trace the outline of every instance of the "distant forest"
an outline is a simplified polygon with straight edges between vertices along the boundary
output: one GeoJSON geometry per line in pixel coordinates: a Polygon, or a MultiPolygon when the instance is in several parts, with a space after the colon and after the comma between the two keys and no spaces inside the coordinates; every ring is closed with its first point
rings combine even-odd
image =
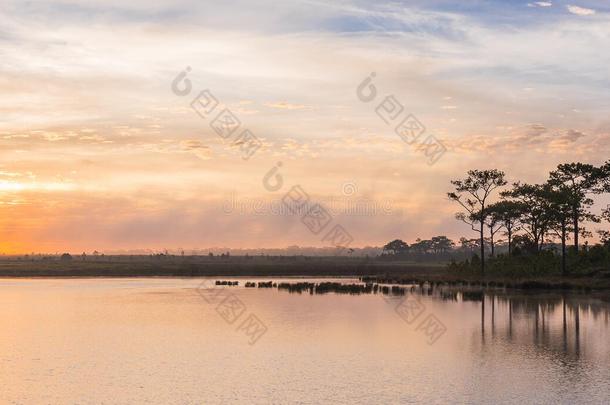
{"type": "Polygon", "coordinates": [[[37,261],[42,260],[108,260],[113,256],[149,257],[156,260],[168,257],[193,256],[206,256],[208,260],[220,260],[232,257],[256,258],[263,257],[342,256],[346,258],[366,258],[385,261],[393,261],[450,263],[450,268],[465,271],[480,271],[484,276],[486,271],[508,275],[572,275],[610,272],[610,205],[595,207],[593,197],[610,193],[610,161],[600,166],[582,163],[559,164],[542,184],[530,184],[516,181],[509,185],[505,173],[497,169],[468,171],[464,178],[451,181],[452,190],[447,193],[448,200],[454,202],[458,211],[454,217],[468,226],[472,233],[455,241],[442,234],[408,243],[401,239],[395,239],[380,247],[309,247],[291,246],[279,249],[237,249],[218,247],[209,249],[142,250],[120,251],[74,255],[59,252],[54,255],[36,254],[3,257],[12,259],[37,261]]]}

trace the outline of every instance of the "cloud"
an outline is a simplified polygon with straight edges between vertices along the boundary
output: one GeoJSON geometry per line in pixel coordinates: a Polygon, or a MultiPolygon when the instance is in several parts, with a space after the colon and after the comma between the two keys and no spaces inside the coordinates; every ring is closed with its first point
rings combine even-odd
{"type": "Polygon", "coordinates": [[[539,2],[528,3],[528,7],[550,7],[552,6],[552,2],[541,1],[537,1],[539,2]]]}
{"type": "Polygon", "coordinates": [[[307,110],[311,109],[311,107],[306,105],[300,104],[294,104],[283,102],[278,102],[276,103],[265,103],[265,106],[272,108],[278,109],[291,110],[307,110]]]}
{"type": "Polygon", "coordinates": [[[181,141],[180,144],[184,150],[189,151],[195,154],[199,158],[203,160],[210,160],[212,157],[212,153],[211,149],[200,141],[196,140],[188,140],[184,141],[181,141]]]}
{"type": "Polygon", "coordinates": [[[590,153],[598,148],[599,140],[592,139],[584,140],[586,133],[582,131],[573,129],[551,128],[535,123],[524,127],[508,128],[507,133],[501,136],[498,134],[492,137],[481,135],[473,135],[468,139],[452,141],[449,146],[457,151],[466,152],[477,151],[491,153],[501,153],[507,157],[514,153],[522,157],[529,152],[537,151],[552,156],[558,153],[571,152],[575,154],[582,153],[590,153]]]}
{"type": "Polygon", "coordinates": [[[581,7],[572,5],[567,5],[566,7],[570,13],[582,16],[587,16],[595,14],[596,12],[595,10],[581,7]]]}
{"type": "Polygon", "coordinates": [[[550,152],[554,153],[571,151],[573,152],[577,151],[581,147],[586,147],[587,145],[583,143],[580,139],[586,136],[583,132],[577,130],[569,129],[563,133],[559,133],[553,136],[548,139],[548,147],[550,152]]]}
{"type": "Polygon", "coordinates": [[[570,129],[562,136],[562,140],[563,139],[570,142],[574,142],[581,138],[586,136],[583,132],[571,129],[570,129]]]}
{"type": "Polygon", "coordinates": [[[541,135],[546,133],[548,130],[546,127],[540,124],[529,124],[527,132],[527,136],[532,137],[537,137],[541,135]]]}

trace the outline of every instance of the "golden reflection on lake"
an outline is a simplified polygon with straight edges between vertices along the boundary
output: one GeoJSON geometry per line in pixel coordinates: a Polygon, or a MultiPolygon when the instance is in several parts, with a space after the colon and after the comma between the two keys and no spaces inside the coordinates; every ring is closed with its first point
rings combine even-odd
{"type": "Polygon", "coordinates": [[[198,287],[203,279],[133,279],[0,279],[0,403],[98,404],[157,403],[161,404],[284,403],[342,403],[346,404],[397,403],[607,403],[610,396],[610,303],[601,299],[572,294],[550,293],[539,296],[498,291],[481,301],[442,299],[437,295],[410,293],[405,297],[385,297],[378,294],[355,295],[292,293],[271,288],[244,288],[245,279],[236,287],[221,287],[235,304],[233,313],[219,310],[219,302],[210,302],[198,287]],[[419,299],[423,312],[410,324],[394,308],[410,297],[419,299]],[[429,314],[439,320],[447,331],[433,339],[420,324],[429,314]],[[254,339],[243,324],[252,315],[267,328],[254,339]]]}

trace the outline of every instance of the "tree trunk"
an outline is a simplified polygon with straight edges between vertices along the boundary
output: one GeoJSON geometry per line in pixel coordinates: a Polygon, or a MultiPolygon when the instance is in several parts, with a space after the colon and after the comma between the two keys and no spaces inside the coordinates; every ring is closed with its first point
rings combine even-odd
{"type": "Polygon", "coordinates": [[[539,242],[540,240],[539,229],[536,225],[536,227],[532,229],[533,235],[535,252],[533,253],[538,253],[539,251],[539,242]]]}
{"type": "Polygon", "coordinates": [[[507,228],[508,236],[508,256],[511,257],[512,251],[512,226],[509,225],[507,228]]]}
{"type": "Polygon", "coordinates": [[[495,246],[494,239],[493,228],[491,231],[490,240],[491,252],[491,256],[493,259],[495,252],[495,246]]]}
{"type": "Polygon", "coordinates": [[[481,272],[484,277],[485,274],[485,261],[484,240],[484,218],[485,217],[481,216],[480,223],[480,237],[481,265],[481,272]]]}
{"type": "Polygon", "coordinates": [[[575,204],[573,207],[574,234],[574,245],[576,253],[580,252],[579,251],[579,223],[578,208],[575,204]]]}
{"type": "Polygon", "coordinates": [[[566,262],[566,222],[564,218],[561,225],[562,227],[562,235],[561,239],[562,243],[562,275],[565,276],[567,275],[566,262]]]}

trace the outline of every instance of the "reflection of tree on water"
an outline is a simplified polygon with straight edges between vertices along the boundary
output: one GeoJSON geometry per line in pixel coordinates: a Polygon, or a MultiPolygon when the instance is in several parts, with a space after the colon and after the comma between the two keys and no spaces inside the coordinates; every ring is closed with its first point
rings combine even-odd
{"type": "MultiPolygon", "coordinates": [[[[610,329],[608,322],[610,315],[610,302],[604,302],[603,297],[564,291],[540,291],[533,292],[495,288],[482,288],[477,285],[446,286],[441,284],[427,283],[410,288],[408,292],[442,299],[448,305],[461,307],[458,313],[464,313],[463,322],[472,322],[464,328],[471,333],[470,349],[474,357],[480,359],[481,368],[494,363],[517,362],[515,370],[523,369],[526,374],[530,366],[549,375],[541,376],[541,380],[551,378],[552,388],[564,393],[566,398],[570,398],[574,391],[596,389],[595,369],[606,366],[610,360],[610,348],[607,343],[610,339],[610,329]]],[[[536,384],[536,377],[532,376],[532,387],[536,384]]]]}
{"type": "Polygon", "coordinates": [[[485,297],[483,294],[483,297],[481,301],[481,326],[482,340],[484,343],[485,339],[485,297]]]}
{"type": "MultiPolygon", "coordinates": [[[[584,316],[586,328],[590,328],[601,322],[607,327],[610,314],[610,305],[598,299],[582,296],[563,293],[551,293],[542,295],[514,294],[507,294],[499,290],[498,292],[485,292],[480,301],[480,320],[481,342],[484,345],[488,344],[487,338],[491,336],[491,341],[509,342],[513,346],[522,346],[526,349],[534,348],[540,355],[549,356],[561,362],[573,362],[580,360],[583,340],[582,320],[584,316]],[[491,307],[491,314],[486,314],[486,309],[491,307]]],[[[605,356],[609,353],[599,353],[605,356]]]]}
{"type": "MultiPolygon", "coordinates": [[[[480,332],[473,335],[471,351],[484,358],[486,362],[505,361],[507,356],[518,361],[524,355],[528,359],[548,365],[549,371],[555,373],[557,389],[572,387],[583,387],[591,385],[590,364],[604,358],[609,359],[610,351],[606,344],[599,341],[602,335],[586,332],[601,327],[608,331],[608,326],[594,320],[592,313],[609,315],[610,309],[608,304],[582,297],[558,294],[539,297],[524,294],[519,295],[499,291],[485,293],[484,298],[478,303],[480,310],[480,332]],[[581,350],[588,341],[587,351],[581,350]]],[[[528,367],[526,362],[522,367],[528,367]]]]}
{"type": "Polygon", "coordinates": [[[313,283],[278,283],[276,288],[299,293],[306,290],[311,294],[335,293],[340,294],[376,294],[402,297],[413,294],[445,301],[447,305],[469,306],[464,313],[472,316],[480,307],[480,319],[478,325],[476,319],[473,332],[480,335],[473,341],[473,350],[482,351],[494,355],[498,350],[485,350],[486,347],[491,349],[498,343],[517,352],[534,352],[534,359],[537,355],[563,367],[582,367],[583,345],[587,348],[586,354],[587,360],[603,358],[610,360],[610,348],[604,344],[600,344],[610,333],[608,322],[610,315],[610,300],[601,295],[581,295],[577,293],[555,291],[533,292],[495,288],[482,289],[479,285],[464,284],[450,285],[446,283],[422,282],[402,283],[398,285],[392,285],[393,280],[374,277],[362,277],[359,284],[346,284],[338,282],[313,283]],[[593,333],[597,327],[600,333],[593,333]]]}
{"type": "Polygon", "coordinates": [[[527,354],[525,358],[549,364],[549,370],[557,369],[557,389],[582,388],[594,383],[591,379],[591,365],[601,361],[610,361],[610,349],[606,341],[610,336],[609,320],[610,316],[610,301],[602,296],[590,295],[582,295],[565,291],[532,292],[500,289],[483,289],[478,286],[464,285],[455,287],[430,283],[409,288],[409,292],[439,298],[451,305],[462,305],[470,308],[464,308],[466,313],[473,315],[472,310],[480,311],[478,326],[473,329],[472,350],[490,362],[501,361],[500,357],[513,356],[519,362],[520,355],[527,354]]]}
{"type": "Polygon", "coordinates": [[[510,301],[508,302],[509,312],[509,339],[512,339],[512,320],[513,308],[512,301],[510,301]]]}
{"type": "Polygon", "coordinates": [[[496,335],[495,334],[495,298],[492,298],[492,317],[491,321],[492,327],[492,336],[496,335]]]}

